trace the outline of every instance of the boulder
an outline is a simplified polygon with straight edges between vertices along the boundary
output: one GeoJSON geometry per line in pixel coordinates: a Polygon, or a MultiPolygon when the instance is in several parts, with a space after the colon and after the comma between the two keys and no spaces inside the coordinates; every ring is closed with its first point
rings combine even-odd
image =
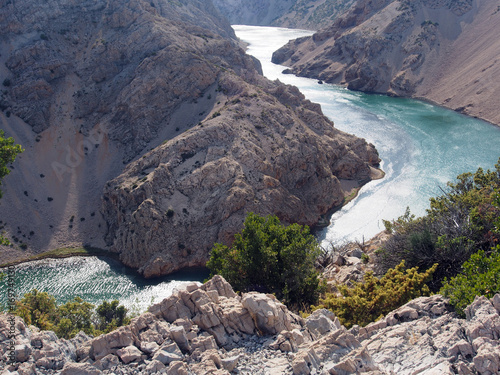
{"type": "Polygon", "coordinates": [[[146,368],[145,369],[147,373],[153,373],[160,372],[166,368],[165,363],[164,365],[161,361],[154,359],[146,366],[146,368]]]}
{"type": "Polygon", "coordinates": [[[134,345],[134,337],[129,326],[124,326],[126,327],[121,327],[116,330],[104,335],[98,337],[91,340],[90,344],[91,348],[90,353],[90,357],[95,360],[101,359],[109,354],[114,354],[118,351],[116,350],[133,345],[134,345]]]}
{"type": "Polygon", "coordinates": [[[117,366],[118,366],[120,362],[118,357],[117,356],[112,354],[109,354],[104,357],[94,362],[94,366],[100,370],[112,370],[117,366]]]}
{"type": "Polygon", "coordinates": [[[119,349],[116,352],[117,356],[123,361],[123,363],[127,364],[131,362],[136,362],[140,360],[143,354],[138,348],[133,345],[129,345],[129,346],[119,349]]]}
{"type": "Polygon", "coordinates": [[[320,309],[314,311],[305,321],[305,325],[307,329],[311,332],[317,337],[321,336],[327,333],[340,329],[341,325],[337,317],[330,311],[326,309],[320,309]]]}
{"type": "Polygon", "coordinates": [[[288,330],[289,331],[295,328],[301,328],[303,324],[303,319],[289,312],[287,308],[272,295],[253,292],[243,294],[241,303],[243,307],[247,309],[255,324],[256,329],[262,334],[271,335],[278,333],[284,330],[288,330]]]}

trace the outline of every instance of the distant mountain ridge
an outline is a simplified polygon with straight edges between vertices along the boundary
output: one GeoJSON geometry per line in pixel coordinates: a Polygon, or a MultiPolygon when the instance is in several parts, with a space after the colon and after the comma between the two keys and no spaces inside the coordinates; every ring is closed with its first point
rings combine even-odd
{"type": "Polygon", "coordinates": [[[215,7],[233,24],[239,24],[263,26],[274,26],[303,29],[317,30],[323,27],[329,26],[333,21],[337,17],[347,10],[356,0],[256,0],[252,1],[240,0],[213,0],[215,7]]]}
{"type": "Polygon", "coordinates": [[[346,85],[349,89],[426,99],[469,115],[481,118],[500,125],[500,114],[497,110],[500,96],[500,62],[498,56],[500,49],[500,9],[497,2],[486,0],[466,0],[454,1],[436,0],[402,1],[386,0],[360,0],[349,11],[328,27],[309,37],[293,41],[274,53],[273,62],[290,66],[290,72],[302,76],[320,79],[326,82],[346,85]]]}

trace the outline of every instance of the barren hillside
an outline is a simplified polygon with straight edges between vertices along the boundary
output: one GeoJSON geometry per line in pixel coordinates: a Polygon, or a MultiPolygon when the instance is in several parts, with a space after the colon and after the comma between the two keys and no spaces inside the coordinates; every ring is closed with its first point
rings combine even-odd
{"type": "Polygon", "coordinates": [[[377,1],[360,0],[353,8],[330,27],[320,31],[309,38],[293,41],[275,53],[272,61],[290,66],[293,73],[303,76],[320,79],[326,82],[343,84],[354,90],[428,99],[436,103],[500,125],[500,115],[498,111],[500,87],[497,83],[500,72],[500,64],[498,60],[500,24],[500,6],[497,1],[481,0],[442,1],[438,0],[400,1],[381,0],[377,1]]]}

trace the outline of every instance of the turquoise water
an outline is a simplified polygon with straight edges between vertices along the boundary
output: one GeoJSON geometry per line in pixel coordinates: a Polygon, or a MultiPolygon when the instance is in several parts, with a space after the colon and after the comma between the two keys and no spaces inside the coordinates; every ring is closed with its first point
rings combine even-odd
{"type": "MultiPolygon", "coordinates": [[[[66,302],[77,296],[96,305],[100,304],[104,300],[118,299],[121,303],[134,312],[144,312],[152,303],[157,303],[170,296],[175,289],[182,288],[186,283],[194,281],[202,281],[209,276],[205,269],[193,269],[170,275],[166,277],[149,280],[143,278],[133,270],[112,259],[97,257],[73,257],[64,259],[51,259],[32,262],[15,266],[15,293],[20,297],[35,288],[40,291],[46,291],[53,295],[59,304],[66,302]]],[[[0,281],[0,303],[5,307],[7,292],[7,279],[0,281]]]]}
{"type": "MultiPolygon", "coordinates": [[[[281,74],[284,67],[270,63],[272,52],[291,39],[311,34],[308,31],[246,26],[235,26],[236,33],[241,39],[250,43],[248,52],[261,60],[264,73],[268,78],[295,85],[312,101],[320,103],[325,114],[334,121],[337,128],[364,138],[376,146],[382,159],[381,168],[387,173],[384,179],[370,182],[362,188],[357,198],[332,216],[332,224],[319,234],[323,244],[368,239],[383,229],[382,219],[393,219],[403,214],[407,206],[417,215],[425,213],[429,198],[440,194],[440,188],[464,171],[474,171],[479,167],[492,168],[500,156],[500,128],[421,101],[352,92],[340,87],[326,84],[320,85],[314,80],[281,74]]],[[[114,261],[94,257],[39,261],[16,267],[16,293],[20,296],[34,288],[54,294],[60,304],[77,295],[97,305],[105,299],[118,299],[133,311],[143,311],[152,303],[156,303],[169,296],[175,288],[180,288],[187,280],[201,281],[208,276],[203,270],[195,270],[156,280],[145,280],[129,269],[114,261]]],[[[7,293],[5,281],[0,282],[0,303],[5,303],[7,293]]]]}
{"type": "Polygon", "coordinates": [[[384,229],[382,221],[396,218],[404,213],[407,206],[417,215],[424,214],[429,205],[429,198],[441,194],[440,188],[445,188],[448,181],[455,179],[458,174],[469,171],[475,171],[479,167],[492,169],[500,156],[500,128],[479,120],[461,115],[453,111],[415,100],[352,92],[342,87],[326,84],[319,84],[316,80],[281,74],[285,67],[270,63],[272,52],[291,39],[312,34],[310,31],[248,26],[233,26],[238,37],[249,44],[247,52],[260,59],[266,77],[297,86],[308,99],[321,104],[324,114],[334,121],[336,128],[364,138],[375,145],[382,159],[381,168],[387,173],[384,179],[370,182],[362,188],[358,196],[343,209],[333,214],[330,226],[318,234],[325,247],[330,242],[339,243],[370,238],[384,229]]]}

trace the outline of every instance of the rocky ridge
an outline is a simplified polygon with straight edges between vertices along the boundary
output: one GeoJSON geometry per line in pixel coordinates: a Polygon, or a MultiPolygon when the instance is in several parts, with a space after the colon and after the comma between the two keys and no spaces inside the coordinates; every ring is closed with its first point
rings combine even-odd
{"type": "Polygon", "coordinates": [[[274,54],[272,61],[292,67],[289,72],[302,76],[319,79],[326,82],[346,85],[349,89],[426,99],[455,110],[499,124],[500,118],[497,111],[499,93],[496,85],[492,84],[500,71],[500,65],[496,56],[499,47],[495,36],[500,31],[500,14],[496,2],[477,0],[447,1],[435,0],[404,1],[384,0],[373,1],[359,0],[347,13],[337,19],[332,25],[321,30],[312,36],[292,41],[274,54]]]}
{"type": "Polygon", "coordinates": [[[310,103],[296,89],[261,77],[259,62],[244,53],[227,21],[223,19],[210,2],[199,0],[167,1],[85,1],[53,0],[49,2],[27,1],[7,2],[0,10],[0,22],[3,32],[0,41],[0,72],[3,82],[0,119],[6,132],[26,149],[13,167],[0,208],[4,226],[16,247],[1,249],[4,261],[38,252],[62,247],[88,245],[120,252],[123,261],[150,276],[167,273],[184,266],[204,263],[208,254],[207,249],[216,240],[227,241],[240,227],[246,211],[278,214],[285,220],[313,224],[329,209],[342,203],[344,193],[338,181],[351,178],[361,184],[370,179],[370,167],[379,163],[376,149],[364,141],[336,130],[317,105],[310,103]]]}
{"type": "Polygon", "coordinates": [[[378,321],[365,327],[356,326],[347,331],[332,313],[326,310],[318,310],[305,319],[294,314],[272,296],[254,292],[237,295],[220,275],[201,286],[192,284],[151,308],[128,325],[110,333],[93,338],[81,333],[71,340],[58,339],[54,333],[26,326],[18,317],[15,322],[15,364],[7,365],[10,323],[6,315],[0,315],[0,349],[2,374],[155,374],[159,373],[176,374],[351,374],[355,373],[380,374],[471,374],[493,375],[500,371],[500,294],[490,300],[479,296],[466,310],[466,319],[459,319],[450,309],[446,299],[439,295],[418,298],[397,309],[378,321]]]}

